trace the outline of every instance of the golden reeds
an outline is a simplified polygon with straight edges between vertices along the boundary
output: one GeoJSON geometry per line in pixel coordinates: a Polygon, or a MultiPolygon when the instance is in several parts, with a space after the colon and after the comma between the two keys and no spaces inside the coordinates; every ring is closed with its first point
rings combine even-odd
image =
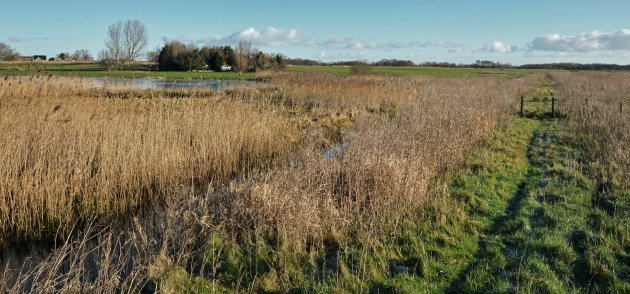
{"type": "Polygon", "coordinates": [[[558,82],[558,95],[561,103],[559,111],[565,111],[573,123],[577,134],[584,134],[591,139],[579,142],[585,145],[593,161],[601,165],[603,171],[598,180],[624,188],[630,187],[630,137],[630,74],[624,73],[581,73],[557,74],[553,76],[558,82]]]}
{"type": "Polygon", "coordinates": [[[52,80],[37,78],[33,79],[11,78],[0,82],[0,226],[4,236],[23,237],[36,237],[45,232],[55,232],[58,225],[67,226],[79,218],[95,214],[104,215],[123,213],[145,201],[159,201],[165,190],[171,185],[198,181],[223,181],[246,170],[266,165],[275,157],[286,153],[296,139],[294,130],[277,114],[270,110],[234,101],[206,98],[170,99],[163,98],[143,99],[116,99],[84,97],[83,92],[93,93],[98,90],[71,83],[64,85],[52,80]]]}
{"type": "MultiPolygon", "coordinates": [[[[342,235],[385,225],[389,230],[419,207],[433,205],[442,199],[432,199],[427,190],[431,180],[460,163],[467,151],[493,130],[498,122],[510,112],[520,96],[533,89],[540,77],[512,80],[497,78],[461,78],[354,76],[339,78],[324,75],[305,74],[275,76],[270,83],[277,89],[285,105],[310,106],[313,113],[329,113],[328,117],[317,114],[315,120],[321,125],[325,118],[338,118],[340,113],[352,113],[352,122],[340,126],[339,148],[344,148],[343,155],[328,161],[317,148],[304,150],[299,160],[291,166],[264,175],[262,179],[242,185],[233,192],[232,214],[226,215],[222,221],[233,226],[229,231],[236,231],[244,225],[234,221],[241,219],[256,223],[256,232],[265,235],[273,235],[283,243],[297,251],[313,240],[319,240],[336,232],[342,235]]],[[[330,144],[314,144],[329,147],[330,144]]]]}
{"type": "MultiPolygon", "coordinates": [[[[81,282],[84,267],[61,275],[55,272],[58,261],[68,259],[67,252],[91,252],[82,245],[64,247],[24,276],[36,276],[38,285],[45,285],[50,280],[68,280],[56,289],[76,289],[76,283],[107,285],[108,289],[125,289],[150,275],[145,270],[158,259],[184,264],[193,246],[204,259],[213,234],[245,244],[274,240],[274,248],[295,254],[316,248],[327,239],[373,238],[375,234],[393,235],[402,221],[418,209],[439,207],[442,199],[428,187],[433,180],[461,163],[466,153],[485,137],[491,135],[497,124],[514,110],[519,97],[532,91],[541,78],[536,76],[521,79],[485,78],[390,77],[369,75],[334,77],[323,74],[300,74],[276,73],[271,76],[269,84],[261,88],[232,90],[225,94],[202,98],[168,99],[159,93],[105,95],[102,90],[57,84],[53,81],[8,79],[0,83],[0,196],[0,213],[3,229],[34,237],[46,230],[41,225],[53,223],[69,224],[84,214],[96,213],[105,215],[119,213],[157,198],[164,198],[166,213],[157,218],[158,224],[134,226],[125,231],[124,238],[137,240],[128,245],[143,256],[134,257],[134,271],[123,278],[118,265],[129,258],[124,250],[97,257],[101,274],[93,281],[81,282]],[[195,181],[228,180],[250,168],[269,166],[273,157],[287,159],[272,169],[264,169],[226,185],[209,185],[205,193],[189,192],[195,181]],[[332,156],[325,157],[326,148],[338,148],[332,156]],[[143,97],[126,99],[106,97],[143,97]]],[[[107,231],[99,251],[120,240],[107,231]]],[[[0,282],[19,290],[26,285],[0,278],[0,282]]]]}

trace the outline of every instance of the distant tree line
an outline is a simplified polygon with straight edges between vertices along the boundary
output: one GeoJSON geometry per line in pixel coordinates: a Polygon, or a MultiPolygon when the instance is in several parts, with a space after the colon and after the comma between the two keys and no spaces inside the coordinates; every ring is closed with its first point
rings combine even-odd
{"type": "Polygon", "coordinates": [[[287,58],[286,60],[286,64],[292,65],[309,66],[318,66],[329,65],[325,63],[320,61],[308,59],[298,58],[287,58]]]}
{"type": "Polygon", "coordinates": [[[606,64],[595,63],[593,64],[566,63],[552,63],[550,64],[528,64],[520,66],[517,68],[526,69],[551,69],[574,70],[630,70],[630,65],[606,64]]]}
{"type": "Polygon", "coordinates": [[[373,65],[378,66],[398,66],[405,67],[416,66],[416,64],[410,60],[387,59],[386,59],[383,59],[374,63],[373,64],[373,65]]]}
{"type": "Polygon", "coordinates": [[[76,50],[73,54],[66,52],[59,53],[56,57],[57,60],[68,61],[93,61],[94,59],[90,53],[87,49],[78,49],[80,50],[76,50]]]}
{"type": "MultiPolygon", "coordinates": [[[[68,60],[77,61],[94,61],[93,57],[87,49],[79,49],[72,54],[65,52],[59,53],[56,57],[57,60],[68,61],[68,60]]],[[[12,48],[8,45],[4,43],[0,42],[0,61],[15,61],[20,59],[20,53],[16,50],[12,48]]],[[[54,58],[49,59],[53,60],[54,58]]]]}
{"type": "Polygon", "coordinates": [[[268,54],[255,49],[251,49],[251,43],[244,41],[241,42],[234,48],[230,46],[204,46],[200,48],[193,44],[187,45],[177,41],[172,41],[163,46],[157,55],[157,60],[160,70],[182,71],[201,70],[205,70],[222,71],[224,65],[230,66],[232,71],[245,72],[243,71],[253,72],[259,70],[265,70],[283,67],[285,58],[280,54],[268,54]]]}
{"type": "Polygon", "coordinates": [[[606,64],[597,63],[591,64],[569,63],[530,64],[515,66],[511,64],[485,60],[478,60],[471,64],[442,62],[425,62],[417,64],[409,60],[385,59],[376,62],[358,61],[347,61],[325,62],[315,60],[296,58],[289,58],[285,60],[287,65],[316,66],[350,66],[354,67],[369,66],[391,66],[412,67],[416,66],[421,67],[465,68],[479,68],[502,69],[548,69],[571,70],[630,70],[630,65],[606,64]]]}

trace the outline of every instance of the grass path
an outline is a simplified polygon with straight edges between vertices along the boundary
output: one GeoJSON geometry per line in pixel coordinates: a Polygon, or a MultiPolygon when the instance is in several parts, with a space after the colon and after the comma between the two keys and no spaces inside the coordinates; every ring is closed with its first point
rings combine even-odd
{"type": "MultiPolygon", "coordinates": [[[[624,211],[610,212],[596,204],[599,192],[593,176],[594,171],[589,169],[587,155],[577,148],[565,119],[550,118],[545,113],[547,101],[543,97],[537,102],[530,103],[530,111],[526,118],[518,118],[510,128],[523,135],[530,133],[525,152],[515,157],[511,168],[517,173],[505,174],[509,169],[499,168],[492,172],[493,168],[507,163],[499,157],[505,150],[489,148],[487,155],[476,155],[493,161],[483,169],[473,168],[472,172],[455,177],[451,188],[454,196],[466,203],[473,222],[481,223],[484,228],[478,235],[477,249],[473,259],[451,282],[446,291],[462,293],[492,292],[497,293],[629,293],[627,247],[618,236],[624,235],[624,211]],[[509,182],[518,182],[513,194],[508,196],[504,189],[488,190],[492,185],[489,181],[503,176],[509,182]],[[525,171],[519,181],[518,171],[525,171]]],[[[522,137],[510,136],[503,139],[522,141],[512,143],[512,151],[523,145],[522,137]]],[[[508,143],[499,141],[500,145],[508,143]]]]}

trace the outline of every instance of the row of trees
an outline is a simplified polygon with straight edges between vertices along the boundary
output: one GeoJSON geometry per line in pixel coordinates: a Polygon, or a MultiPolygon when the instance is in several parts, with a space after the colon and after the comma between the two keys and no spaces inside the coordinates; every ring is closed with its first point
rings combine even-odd
{"type": "Polygon", "coordinates": [[[233,71],[255,71],[261,69],[270,69],[282,67],[284,64],[284,57],[279,54],[268,54],[251,48],[251,43],[246,41],[241,41],[235,49],[230,46],[218,46],[210,47],[206,46],[199,48],[193,44],[187,45],[177,41],[168,42],[168,43],[162,47],[157,57],[157,61],[161,70],[185,70],[189,71],[194,70],[208,69],[216,71],[221,71],[223,65],[229,65],[233,71]]]}
{"type": "Polygon", "coordinates": [[[63,52],[59,54],[56,56],[57,60],[62,60],[83,61],[93,61],[94,59],[90,53],[87,49],[80,49],[75,51],[75,52],[71,54],[67,52],[63,52]]]}
{"type": "Polygon", "coordinates": [[[574,70],[630,70],[630,65],[606,64],[597,63],[593,64],[567,63],[552,63],[550,64],[528,64],[520,66],[518,68],[527,69],[551,69],[574,70]]]}
{"type": "Polygon", "coordinates": [[[160,51],[157,59],[160,70],[194,70],[206,68],[206,64],[214,70],[221,70],[221,65],[226,64],[232,65],[236,63],[236,55],[233,49],[229,46],[219,47],[208,47],[198,48],[193,45],[186,45],[180,42],[168,42],[160,51]]]}
{"type": "Polygon", "coordinates": [[[375,62],[370,62],[362,60],[344,61],[328,62],[324,62],[316,60],[305,59],[299,58],[290,58],[285,60],[286,64],[294,65],[313,66],[351,66],[355,67],[368,66],[418,66],[414,62],[410,60],[390,59],[383,59],[379,61],[375,62]]]}
{"type": "MultiPolygon", "coordinates": [[[[94,60],[90,52],[86,49],[79,49],[72,54],[65,52],[60,53],[56,56],[57,60],[62,60],[85,61],[90,61],[94,60]]],[[[14,61],[20,59],[20,53],[16,50],[12,48],[8,45],[4,43],[0,42],[0,61],[14,61]]]]}

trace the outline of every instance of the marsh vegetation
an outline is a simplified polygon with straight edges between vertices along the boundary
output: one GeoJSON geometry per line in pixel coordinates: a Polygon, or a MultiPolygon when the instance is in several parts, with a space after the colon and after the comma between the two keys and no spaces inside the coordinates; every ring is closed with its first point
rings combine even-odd
{"type": "Polygon", "coordinates": [[[49,241],[49,255],[39,262],[11,263],[9,254],[2,257],[5,266],[0,286],[10,292],[46,291],[283,292],[295,290],[322,292],[345,290],[352,292],[475,291],[627,291],[628,287],[628,175],[630,138],[627,112],[619,111],[619,103],[628,104],[627,75],[574,73],[501,75],[385,75],[373,72],[338,75],[321,72],[287,72],[257,74],[268,83],[257,88],[236,88],[219,92],[196,89],[156,90],[104,89],[50,77],[5,77],[0,80],[0,239],[5,247],[49,241]],[[553,119],[546,114],[550,91],[558,97],[561,116],[553,119]],[[516,116],[520,96],[528,97],[528,117],[516,116]],[[567,206],[585,216],[574,223],[564,220],[567,206]],[[532,254],[507,254],[532,247],[532,254]],[[524,236],[532,236],[541,243],[527,243],[524,236]],[[534,188],[545,179],[549,185],[534,188]]]}

